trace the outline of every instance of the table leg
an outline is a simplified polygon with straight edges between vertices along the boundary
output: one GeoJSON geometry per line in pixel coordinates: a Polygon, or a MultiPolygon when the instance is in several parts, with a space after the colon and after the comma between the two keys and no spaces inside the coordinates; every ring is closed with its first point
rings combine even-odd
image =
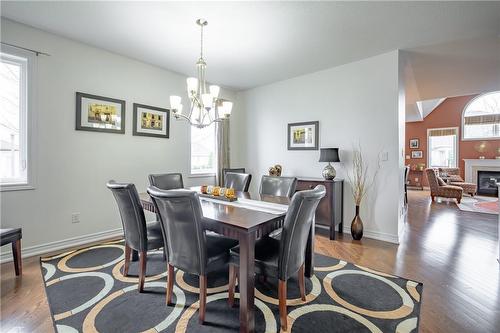
{"type": "Polygon", "coordinates": [[[239,282],[238,280],[240,296],[240,332],[254,332],[254,278],[255,268],[254,270],[255,233],[251,232],[249,233],[242,233],[240,239],[240,249],[239,282]]]}
{"type": "Polygon", "coordinates": [[[305,276],[309,278],[311,278],[314,274],[314,248],[315,226],[315,219],[313,216],[313,220],[311,226],[310,232],[308,238],[306,247],[305,260],[305,276]]]}

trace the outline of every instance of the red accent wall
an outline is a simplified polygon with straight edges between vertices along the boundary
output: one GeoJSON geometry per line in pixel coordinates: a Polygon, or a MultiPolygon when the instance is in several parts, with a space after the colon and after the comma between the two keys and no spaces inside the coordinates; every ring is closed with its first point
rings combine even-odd
{"type": "MultiPolygon", "coordinates": [[[[464,163],[463,159],[469,158],[474,160],[483,155],[486,159],[493,158],[498,155],[497,150],[500,146],[500,140],[480,140],[462,141],[461,137],[462,133],[461,122],[462,113],[464,108],[470,100],[478,95],[470,95],[466,96],[452,97],[445,100],[421,122],[410,122],[406,123],[406,132],[405,155],[410,155],[410,159],[406,159],[404,164],[412,166],[423,162],[427,168],[427,129],[432,128],[458,127],[459,131],[459,139],[458,143],[459,157],[459,166],[461,170],[462,177],[464,177],[464,163]],[[419,138],[419,149],[409,149],[409,139],[419,138]],[[421,159],[411,159],[411,150],[420,150],[424,153],[421,159]],[[486,145],[484,152],[478,152],[477,146],[483,143],[486,145]]],[[[410,173],[410,183],[415,184],[414,179],[417,175],[414,173],[410,173]]],[[[423,181],[424,186],[427,186],[427,180],[425,175],[423,181]]]]}

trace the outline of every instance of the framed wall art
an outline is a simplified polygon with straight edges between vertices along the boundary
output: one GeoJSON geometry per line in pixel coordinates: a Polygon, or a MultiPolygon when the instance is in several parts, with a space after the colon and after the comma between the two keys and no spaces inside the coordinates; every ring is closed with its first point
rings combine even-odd
{"type": "Polygon", "coordinates": [[[170,110],[141,104],[133,103],[133,136],[143,136],[163,138],[169,138],[170,110]]]}
{"type": "Polygon", "coordinates": [[[125,134],[125,101],[117,99],[78,92],[76,94],[76,130],[91,131],[114,133],[125,134]]]}
{"type": "Polygon", "coordinates": [[[411,149],[418,149],[419,147],[419,139],[410,139],[409,141],[409,145],[411,149]]]}
{"type": "Polygon", "coordinates": [[[423,152],[419,150],[417,151],[412,151],[411,154],[411,158],[416,159],[424,158],[423,157],[423,152]]]}
{"type": "Polygon", "coordinates": [[[292,123],[288,124],[288,136],[287,140],[288,144],[288,150],[318,150],[319,144],[319,121],[314,121],[310,122],[292,123]]]}

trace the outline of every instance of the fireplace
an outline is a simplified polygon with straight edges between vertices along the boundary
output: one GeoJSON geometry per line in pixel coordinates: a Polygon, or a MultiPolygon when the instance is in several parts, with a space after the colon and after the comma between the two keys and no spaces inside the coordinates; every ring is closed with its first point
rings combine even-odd
{"type": "Polygon", "coordinates": [[[500,184],[500,171],[477,171],[477,194],[497,196],[498,194],[498,188],[496,184],[498,181],[500,184]]]}

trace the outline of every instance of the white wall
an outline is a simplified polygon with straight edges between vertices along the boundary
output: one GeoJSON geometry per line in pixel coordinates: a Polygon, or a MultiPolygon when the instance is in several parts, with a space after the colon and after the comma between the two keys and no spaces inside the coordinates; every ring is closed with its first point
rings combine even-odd
{"type": "MultiPolygon", "coordinates": [[[[36,190],[1,192],[1,227],[15,226],[23,228],[23,246],[32,252],[48,243],[120,228],[121,224],[115,201],[104,183],[111,179],[134,182],[140,192],[146,190],[148,173],[182,172],[187,185],[210,183],[213,179],[188,178],[189,168],[189,127],[185,122],[177,121],[171,117],[170,139],[132,136],[132,106],[133,102],[166,108],[169,104],[169,94],[182,95],[185,101],[185,77],[166,70],[47,33],[1,18],[1,39],[5,42],[46,52],[52,56],[38,56],[37,100],[34,110],[38,117],[36,142],[37,160],[37,183],[36,190]],[[77,91],[126,100],[126,131],[125,135],[79,131],[75,131],[75,95],[77,91]],[[74,211],[81,213],[81,223],[71,224],[71,215],[74,211]]],[[[235,101],[236,94],[226,90],[221,92],[222,96],[235,101]]],[[[233,113],[238,114],[237,102],[233,113]]],[[[193,54],[193,71],[196,58],[193,54]]],[[[232,130],[233,136],[238,132],[232,130]]]]}
{"type": "MultiPolygon", "coordinates": [[[[320,177],[326,163],[318,163],[319,151],[287,151],[287,123],[320,120],[320,147],[339,147],[342,163],[334,165],[338,171],[338,177],[345,178],[345,168],[350,166],[353,145],[360,144],[372,170],[375,167],[378,153],[382,150],[388,154],[388,160],[381,163],[381,167],[376,184],[364,201],[361,208],[361,216],[365,225],[365,236],[394,242],[398,242],[398,224],[402,225],[402,168],[403,164],[402,147],[404,135],[400,130],[401,123],[404,132],[404,100],[400,100],[400,86],[399,51],[393,51],[385,54],[337,67],[264,86],[240,93],[239,102],[244,109],[244,120],[235,125],[242,141],[238,144],[247,149],[238,158],[237,164],[246,166],[254,176],[252,187],[255,192],[261,176],[266,173],[270,166],[278,163],[283,166],[284,175],[311,177],[320,177]]],[[[350,223],[354,215],[354,203],[348,183],[346,181],[344,197],[344,231],[350,232],[350,223]]]]}

